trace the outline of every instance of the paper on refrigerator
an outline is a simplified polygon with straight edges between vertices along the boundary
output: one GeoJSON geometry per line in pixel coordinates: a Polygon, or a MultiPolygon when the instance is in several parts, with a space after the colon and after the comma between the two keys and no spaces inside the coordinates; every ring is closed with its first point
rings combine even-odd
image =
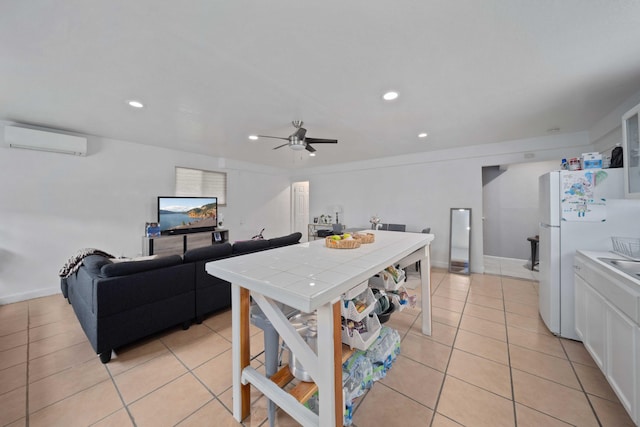
{"type": "Polygon", "coordinates": [[[561,184],[561,217],[563,221],[606,222],[606,199],[602,197],[597,197],[597,186],[606,179],[608,175],[605,171],[599,170],[587,170],[574,173],[569,173],[561,174],[562,179],[561,184]]]}

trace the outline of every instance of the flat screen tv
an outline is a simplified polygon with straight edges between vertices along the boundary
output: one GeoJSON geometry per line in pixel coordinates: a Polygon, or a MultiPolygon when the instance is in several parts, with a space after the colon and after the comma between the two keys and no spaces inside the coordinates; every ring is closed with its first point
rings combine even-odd
{"type": "Polygon", "coordinates": [[[158,221],[160,229],[162,235],[181,234],[206,231],[214,231],[217,223],[217,197],[168,197],[158,196],[158,221]]]}

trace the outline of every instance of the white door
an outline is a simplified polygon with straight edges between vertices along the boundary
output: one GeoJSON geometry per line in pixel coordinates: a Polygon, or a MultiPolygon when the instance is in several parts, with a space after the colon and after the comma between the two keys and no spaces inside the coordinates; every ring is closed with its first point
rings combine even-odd
{"type": "Polygon", "coordinates": [[[295,182],[292,186],[292,202],[293,212],[292,216],[293,220],[293,232],[298,232],[302,233],[302,237],[301,241],[307,241],[308,237],[309,209],[309,184],[308,180],[303,182],[295,182]]]}

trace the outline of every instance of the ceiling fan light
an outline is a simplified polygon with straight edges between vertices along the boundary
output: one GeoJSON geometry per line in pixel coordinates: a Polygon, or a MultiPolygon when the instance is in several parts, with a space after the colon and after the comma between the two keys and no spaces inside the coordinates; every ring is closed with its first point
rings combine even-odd
{"type": "Polygon", "coordinates": [[[144,106],[145,105],[141,102],[137,100],[131,100],[127,101],[127,103],[128,105],[134,108],[143,108],[144,106]]]}
{"type": "Polygon", "coordinates": [[[296,151],[300,151],[305,149],[305,145],[302,143],[291,143],[290,146],[291,149],[296,151]]]}

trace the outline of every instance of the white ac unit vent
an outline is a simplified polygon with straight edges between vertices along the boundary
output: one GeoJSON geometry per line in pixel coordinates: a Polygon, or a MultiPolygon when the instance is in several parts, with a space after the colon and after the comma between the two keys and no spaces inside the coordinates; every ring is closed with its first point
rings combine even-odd
{"type": "Polygon", "coordinates": [[[87,138],[69,135],[46,131],[32,129],[9,125],[4,126],[4,142],[6,146],[13,148],[19,148],[60,153],[82,156],[85,156],[87,152],[87,138]]]}

